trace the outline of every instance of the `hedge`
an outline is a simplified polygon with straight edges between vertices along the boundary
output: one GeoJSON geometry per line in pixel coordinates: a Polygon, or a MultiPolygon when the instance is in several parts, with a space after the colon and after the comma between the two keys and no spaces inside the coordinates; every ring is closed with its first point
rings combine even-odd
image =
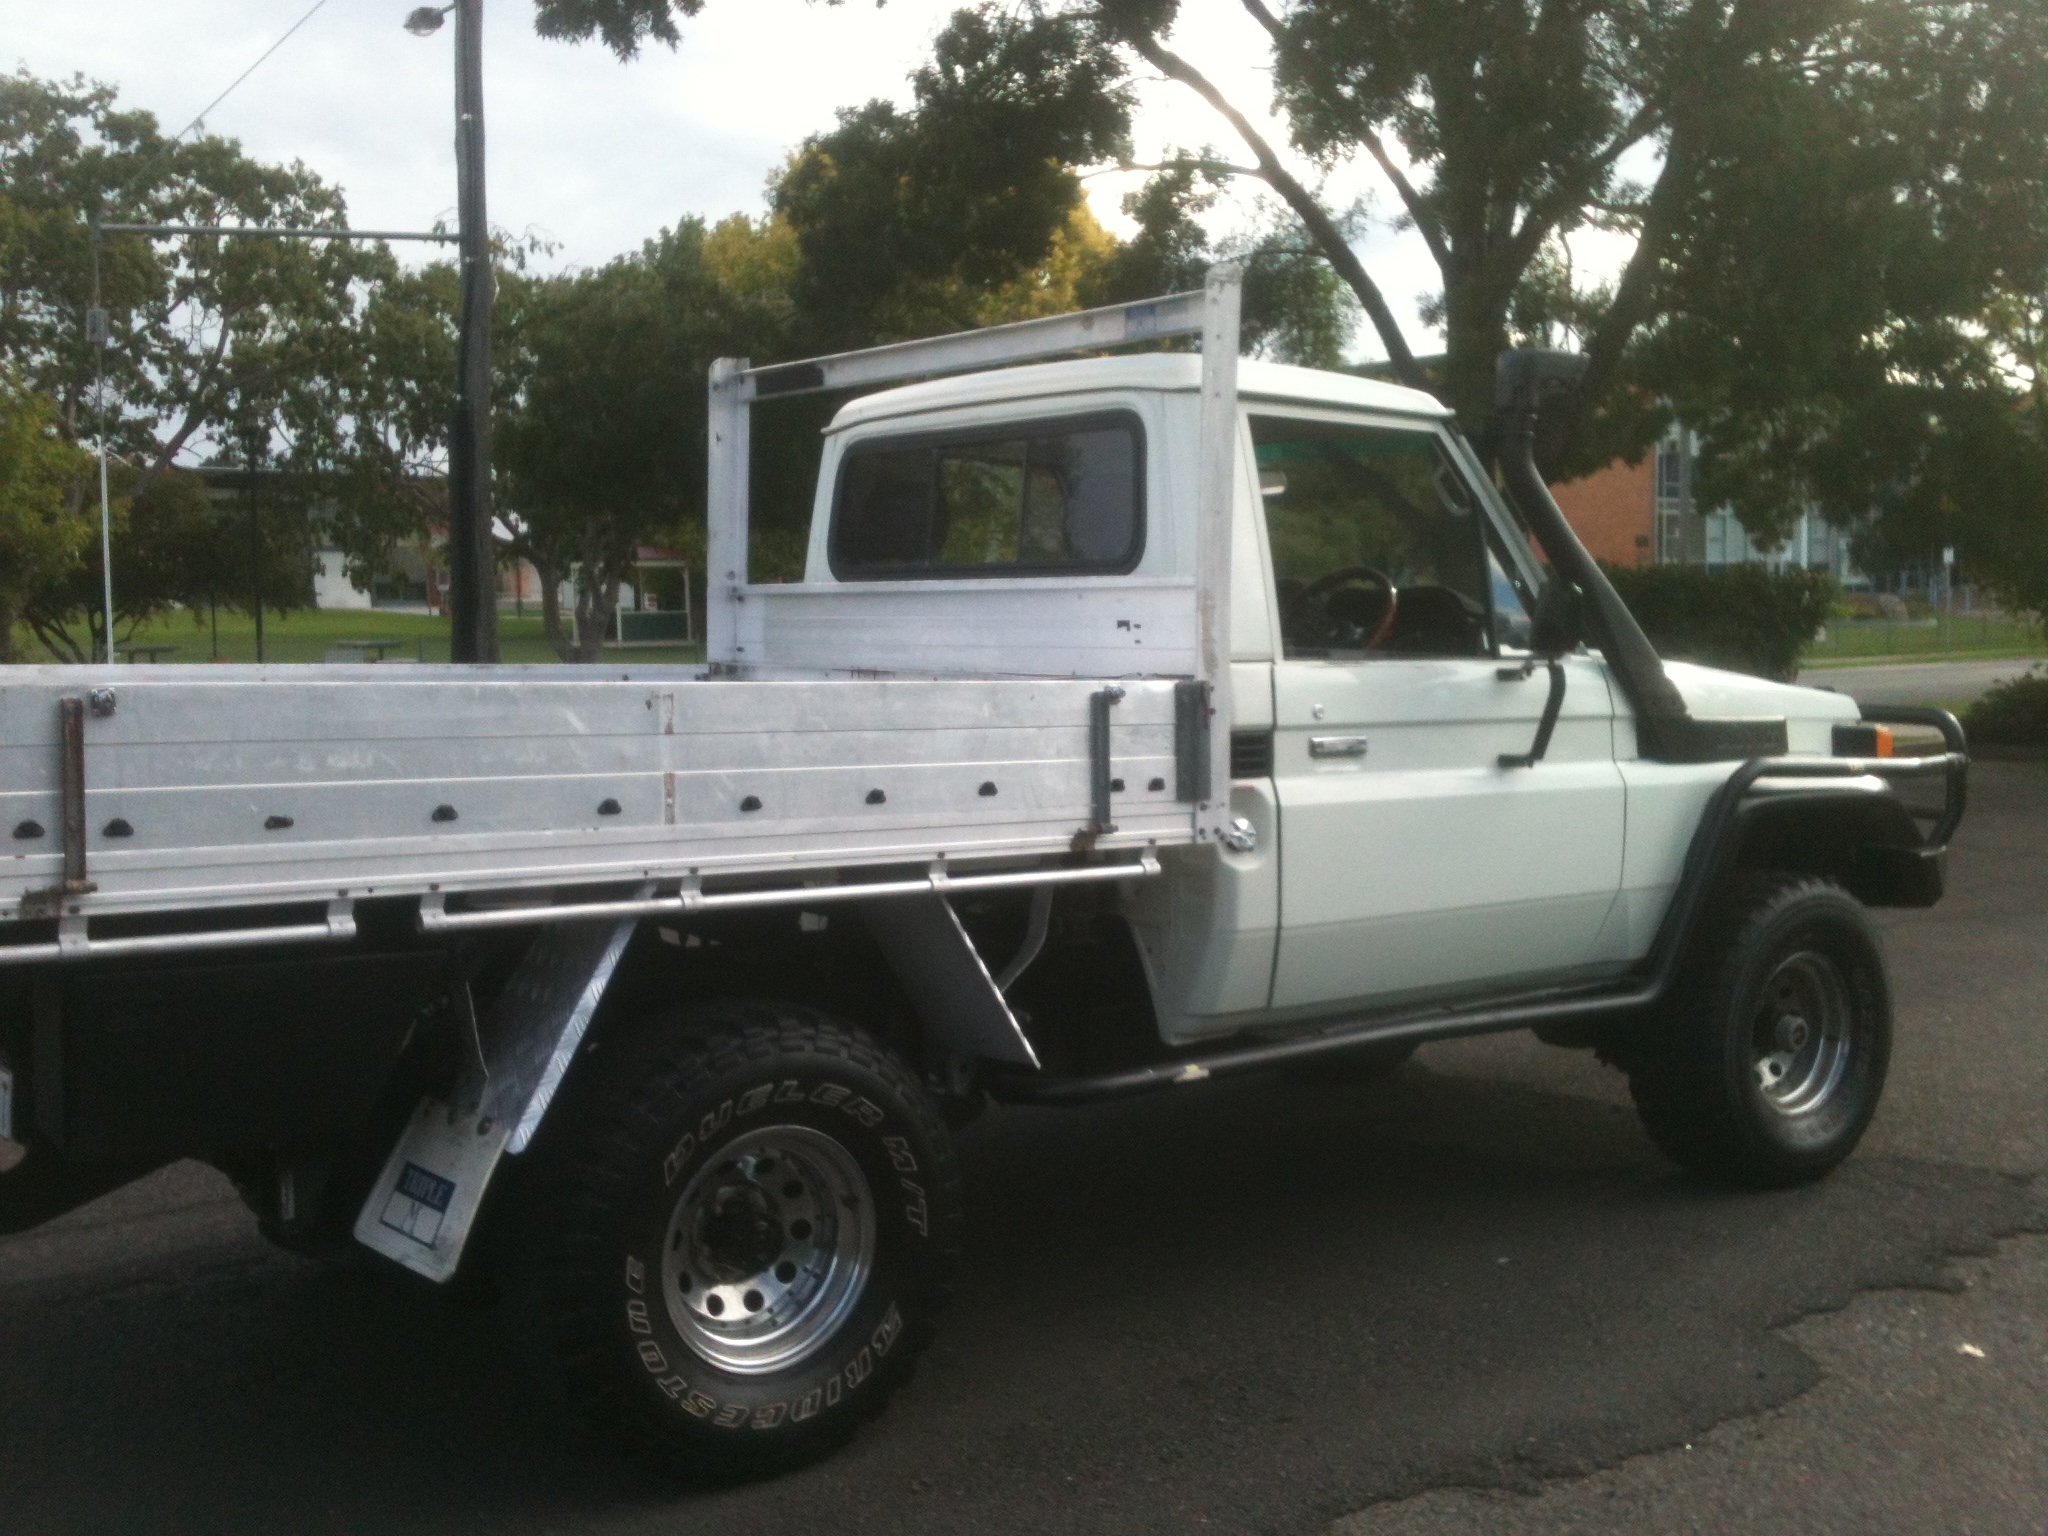
{"type": "Polygon", "coordinates": [[[2025,674],[1996,683],[1969,708],[1965,716],[1966,731],[1972,743],[2005,745],[2048,746],[2048,669],[2037,666],[2025,674]]]}
{"type": "Polygon", "coordinates": [[[1825,574],[1793,568],[1773,570],[1757,563],[1714,568],[1691,566],[1622,567],[1604,564],[1604,570],[1660,655],[1787,681],[1797,676],[1799,656],[1823,626],[1836,595],[1835,583],[1825,574]]]}

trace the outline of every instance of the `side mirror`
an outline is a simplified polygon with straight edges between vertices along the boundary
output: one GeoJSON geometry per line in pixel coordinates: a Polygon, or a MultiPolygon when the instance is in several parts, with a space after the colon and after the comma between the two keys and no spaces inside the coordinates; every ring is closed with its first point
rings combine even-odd
{"type": "Polygon", "coordinates": [[[1538,596],[1531,624],[1530,650],[1537,656],[1555,658],[1575,649],[1584,637],[1579,592],[1569,583],[1553,573],[1545,583],[1538,596]]]}

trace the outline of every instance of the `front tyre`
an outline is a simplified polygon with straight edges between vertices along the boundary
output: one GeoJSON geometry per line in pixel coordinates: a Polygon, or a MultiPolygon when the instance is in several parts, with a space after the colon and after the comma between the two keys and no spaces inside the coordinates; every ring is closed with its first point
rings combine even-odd
{"type": "Polygon", "coordinates": [[[1644,1124],[1661,1149],[1687,1169],[1716,1180],[1758,1189],[1814,1182],[1851,1153],[1875,1113],[1888,1069],[1892,1025],[1890,997],[1876,930],[1861,905],[1835,882],[1815,877],[1769,875],[1747,881],[1724,903],[1679,982],[1667,1034],[1639,1046],[1630,1062],[1630,1089],[1644,1124]]]}
{"type": "Polygon", "coordinates": [[[665,1041],[591,1095],[560,1149],[564,1175],[543,1291],[562,1363],[582,1409],[665,1470],[694,1481],[727,1480],[785,1468],[830,1452],[881,1407],[926,1341],[957,1255],[961,1218],[958,1164],[941,1115],[905,1064],[857,1028],[808,1009],[754,1001],[693,1008],[652,1032],[665,1041]]]}

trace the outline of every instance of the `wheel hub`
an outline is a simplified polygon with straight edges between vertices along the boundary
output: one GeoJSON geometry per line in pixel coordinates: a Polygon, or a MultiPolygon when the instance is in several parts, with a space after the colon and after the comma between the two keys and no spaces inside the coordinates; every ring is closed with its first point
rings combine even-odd
{"type": "Polygon", "coordinates": [[[785,1240],[784,1229],[763,1190],[753,1183],[731,1183],[717,1187],[701,1213],[696,1232],[698,1252],[704,1257],[704,1267],[720,1280],[740,1280],[768,1268],[781,1253],[785,1240]]]}
{"type": "Polygon", "coordinates": [[[1846,984],[1834,960],[1815,951],[1799,951],[1782,959],[1763,988],[1752,1032],[1752,1065],[1764,1102],[1785,1115],[1812,1113],[1832,1096],[1847,1072],[1851,1052],[1853,1015],[1846,984]]]}
{"type": "Polygon", "coordinates": [[[762,1127],[732,1142],[688,1183],[673,1208],[663,1247],[663,1290],[670,1320],[686,1343],[707,1361],[738,1374],[757,1374],[786,1368],[825,1344],[858,1300],[873,1265],[876,1242],[875,1213],[866,1177],[849,1151],[832,1137],[807,1126],[762,1127]]]}

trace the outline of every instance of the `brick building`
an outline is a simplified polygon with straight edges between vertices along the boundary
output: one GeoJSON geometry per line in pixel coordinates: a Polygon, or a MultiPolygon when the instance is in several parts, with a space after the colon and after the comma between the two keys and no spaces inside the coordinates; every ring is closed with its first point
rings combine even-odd
{"type": "Polygon", "coordinates": [[[1698,441],[1696,435],[1676,427],[1636,465],[1619,460],[1584,478],[1552,487],[1561,509],[1590,551],[1601,560],[1620,565],[1688,564],[1714,567],[1752,562],[1824,570],[1846,584],[1858,577],[1847,538],[1812,509],[1803,513],[1783,547],[1765,550],[1755,545],[1736,517],[1725,511],[1701,510],[1696,501],[1698,441]]]}
{"type": "Polygon", "coordinates": [[[1648,456],[1634,465],[1620,459],[1588,476],[1552,487],[1558,505],[1587,549],[1600,561],[1623,566],[1648,565],[1654,560],[1655,495],[1655,456],[1648,456]]]}

